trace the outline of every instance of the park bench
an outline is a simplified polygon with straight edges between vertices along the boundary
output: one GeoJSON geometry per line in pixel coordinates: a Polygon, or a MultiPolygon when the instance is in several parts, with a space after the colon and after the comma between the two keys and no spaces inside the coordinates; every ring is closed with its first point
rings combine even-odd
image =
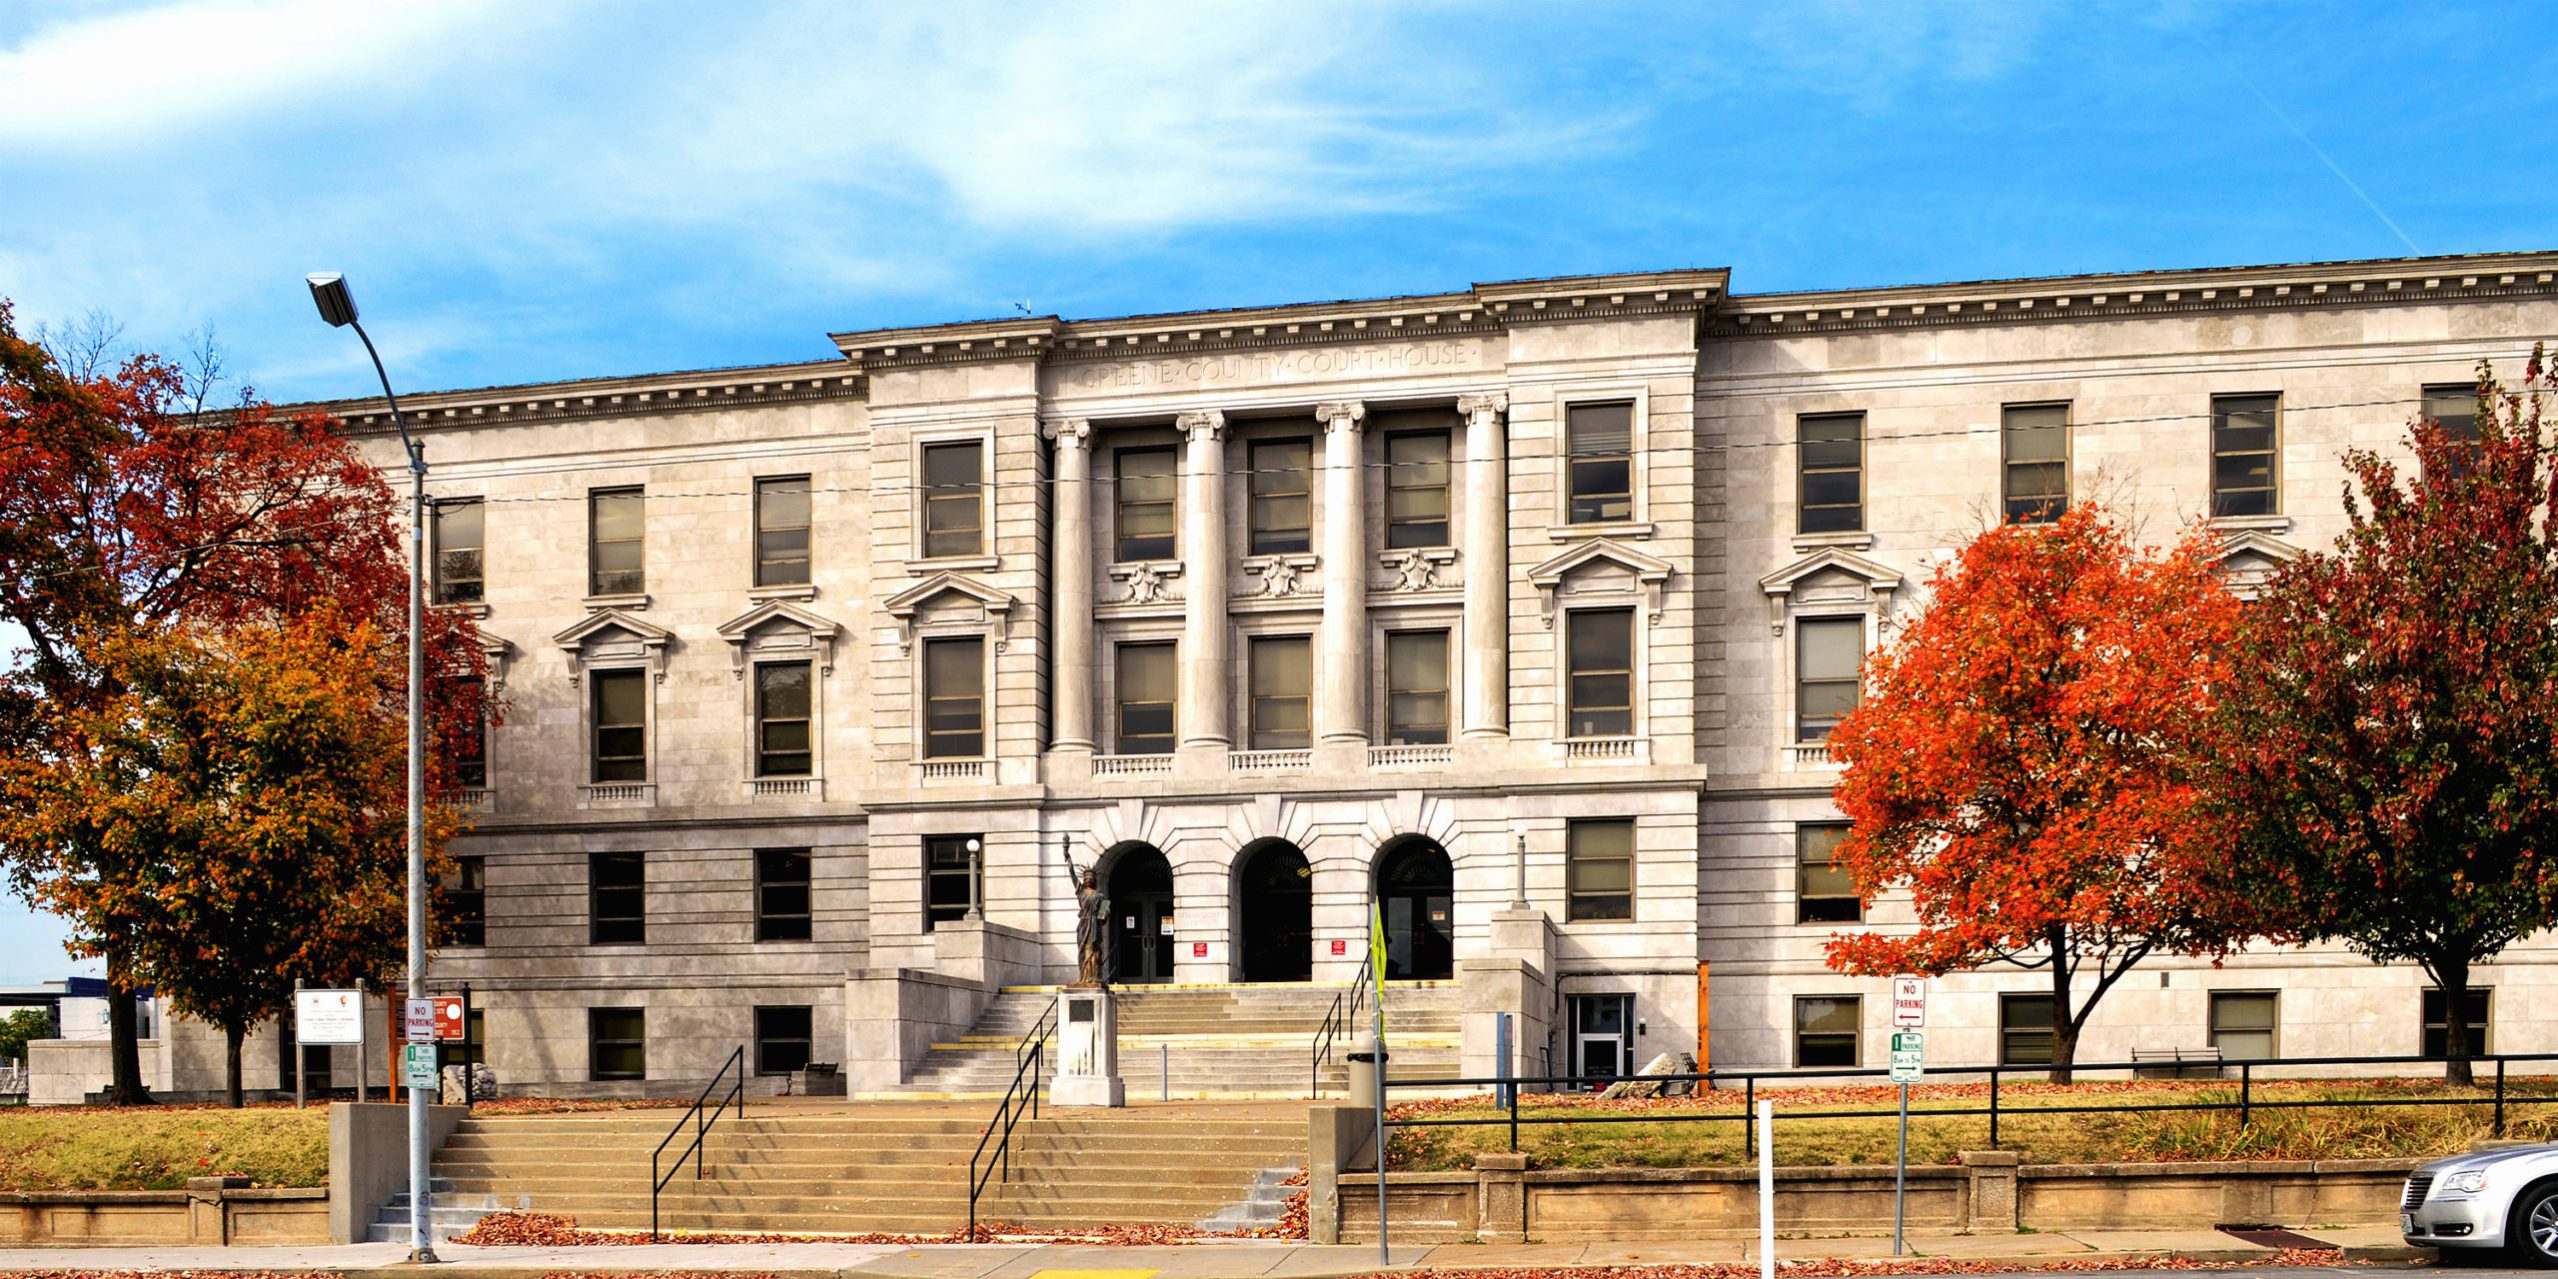
{"type": "Polygon", "coordinates": [[[2217,1046],[2143,1049],[2137,1047],[2130,1053],[2137,1077],[2156,1079],[2195,1078],[2218,1078],[2222,1072],[2222,1054],[2217,1046]]]}

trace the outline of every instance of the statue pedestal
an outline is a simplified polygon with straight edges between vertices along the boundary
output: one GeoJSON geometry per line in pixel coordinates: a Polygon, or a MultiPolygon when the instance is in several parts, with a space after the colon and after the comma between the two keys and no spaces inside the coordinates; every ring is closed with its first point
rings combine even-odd
{"type": "Polygon", "coordinates": [[[1125,1088],[1117,1070],[1115,1002],[1111,991],[1097,988],[1069,988],[1060,992],[1057,1016],[1057,1070],[1050,1084],[1050,1102],[1057,1106],[1119,1107],[1125,1105],[1125,1088]]]}

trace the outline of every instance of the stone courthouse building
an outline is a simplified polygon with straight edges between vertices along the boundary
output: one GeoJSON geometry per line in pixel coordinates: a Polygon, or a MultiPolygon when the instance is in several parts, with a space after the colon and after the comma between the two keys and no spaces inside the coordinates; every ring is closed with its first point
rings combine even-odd
{"type": "MultiPolygon", "coordinates": [[[[1882,1062],[1885,984],[1828,972],[1823,939],[1908,918],[1887,898],[1867,919],[1826,856],[1838,829],[1825,733],[1857,696],[1856,663],[1922,607],[1927,576],[1982,527],[2091,499],[2125,510],[2161,541],[2184,519],[2211,519],[2239,584],[2340,532],[2344,448],[2393,448],[2420,409],[2465,420],[2478,361],[2508,369],[2558,322],[2558,255],[2483,255],[1774,294],[1734,293],[1723,269],[1531,280],[1416,296],[1099,320],[1023,318],[836,334],[837,359],[429,394],[403,401],[433,467],[438,601],[478,613],[507,713],[487,737],[435,987],[471,985],[487,1059],[505,1085],[564,1089],[702,1080],[742,1043],[762,1070],[842,1061],[863,1091],[904,1083],[928,1044],[964,1030],[999,986],[1070,981],[1078,910],[1069,866],[1094,868],[1110,899],[1113,972],[1121,983],[1349,983],[1360,969],[1372,896],[1388,919],[1393,980],[1452,980],[1463,993],[1466,1064],[1491,1069],[1490,1012],[1518,1014],[1520,1068],[1599,1071],[1681,1050],[1729,1067],[1882,1062]]],[[[2419,975],[2323,950],[2147,966],[2108,997],[2084,1055],[2216,1045],[2232,1056],[2419,1051],[2447,1015],[2419,975]]],[[[2032,972],[1990,970],[1937,983],[1934,1060],[1976,1063],[2049,1051],[2032,972]]],[[[2525,947],[2484,972],[2494,1046],[2550,1048],[2545,949],[2525,947]]],[[[378,399],[329,403],[391,465],[397,450],[378,399]]]]}

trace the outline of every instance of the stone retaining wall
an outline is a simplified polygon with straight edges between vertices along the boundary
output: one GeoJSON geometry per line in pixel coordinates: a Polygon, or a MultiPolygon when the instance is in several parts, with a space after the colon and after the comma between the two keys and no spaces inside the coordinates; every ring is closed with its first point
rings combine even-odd
{"type": "Polygon", "coordinates": [[[0,1247],[315,1245],[330,1242],[326,1189],[250,1189],[238,1178],[192,1179],[185,1190],[162,1191],[0,1192],[0,1247]]]}

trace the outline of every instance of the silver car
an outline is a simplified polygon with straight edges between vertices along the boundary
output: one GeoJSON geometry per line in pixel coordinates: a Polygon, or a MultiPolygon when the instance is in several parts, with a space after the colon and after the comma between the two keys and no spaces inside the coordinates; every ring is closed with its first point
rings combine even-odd
{"type": "Polygon", "coordinates": [[[2558,1268],[2558,1144],[2535,1144],[2482,1151],[2438,1160],[2416,1169],[2406,1182],[2401,1209],[2401,1234],[2409,1244],[2456,1252],[2471,1252],[2502,1248],[2516,1264],[2558,1268]]]}

